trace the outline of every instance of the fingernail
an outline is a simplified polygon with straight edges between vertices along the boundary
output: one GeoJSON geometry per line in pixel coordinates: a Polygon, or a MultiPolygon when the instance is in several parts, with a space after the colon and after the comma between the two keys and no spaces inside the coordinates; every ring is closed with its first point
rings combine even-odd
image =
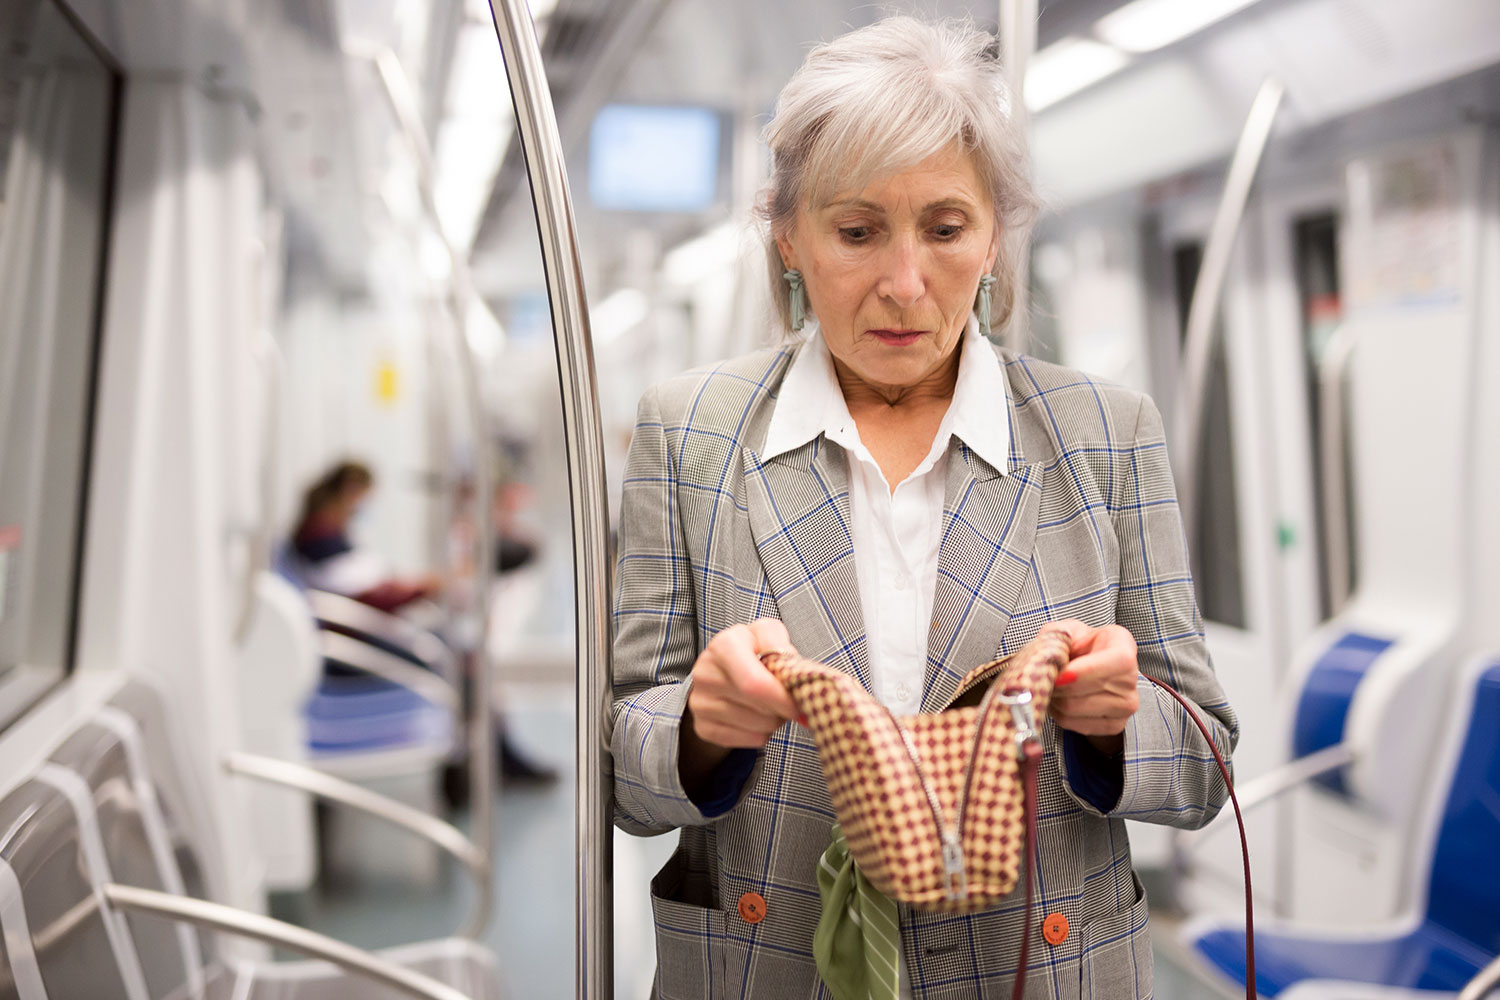
{"type": "Polygon", "coordinates": [[[1053,686],[1060,687],[1066,686],[1072,683],[1077,679],[1077,674],[1075,670],[1065,669],[1058,673],[1053,686]]]}
{"type": "Polygon", "coordinates": [[[808,717],[804,714],[800,714],[797,720],[799,724],[805,727],[809,727],[808,717]]]}

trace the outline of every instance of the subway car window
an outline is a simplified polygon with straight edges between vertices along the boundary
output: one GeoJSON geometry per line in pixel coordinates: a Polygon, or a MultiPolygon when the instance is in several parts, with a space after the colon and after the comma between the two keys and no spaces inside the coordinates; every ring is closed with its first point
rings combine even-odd
{"type": "Polygon", "coordinates": [[[114,76],[58,6],[48,0],[0,3],[0,324],[0,517],[0,726],[4,726],[67,672],[70,659],[90,407],[89,392],[94,361],[114,107],[114,76]]]}
{"type": "MultiPolygon", "coordinates": [[[[1199,506],[1195,535],[1190,541],[1191,562],[1200,610],[1205,620],[1242,628],[1246,625],[1243,571],[1241,560],[1237,479],[1230,415],[1230,386],[1221,329],[1215,336],[1208,384],[1196,486],[1199,506]]],[[[1185,334],[1191,298],[1204,251],[1199,242],[1185,242],[1172,249],[1172,267],[1180,336],[1185,334]]]]}

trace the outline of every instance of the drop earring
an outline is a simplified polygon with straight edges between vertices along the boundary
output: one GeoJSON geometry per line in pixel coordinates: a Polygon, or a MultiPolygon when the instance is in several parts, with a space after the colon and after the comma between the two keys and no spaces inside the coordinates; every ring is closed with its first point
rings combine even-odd
{"type": "Polygon", "coordinates": [[[800,271],[796,269],[789,269],[783,274],[789,286],[789,304],[790,324],[793,331],[799,332],[804,328],[805,320],[806,302],[803,277],[800,271]]]}
{"type": "Polygon", "coordinates": [[[975,312],[977,317],[979,331],[982,336],[987,337],[991,336],[991,320],[992,290],[996,280],[995,275],[987,274],[980,278],[975,306],[975,312]]]}

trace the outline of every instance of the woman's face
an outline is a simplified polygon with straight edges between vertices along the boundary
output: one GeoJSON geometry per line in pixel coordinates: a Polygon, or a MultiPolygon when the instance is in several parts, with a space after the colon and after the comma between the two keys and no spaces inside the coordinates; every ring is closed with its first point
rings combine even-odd
{"type": "Polygon", "coordinates": [[[791,231],[777,240],[784,263],[802,272],[809,301],[831,354],[848,373],[874,388],[892,390],[911,387],[938,373],[953,355],[974,302],[979,279],[993,268],[999,242],[992,202],[971,158],[953,146],[900,173],[875,179],[862,190],[839,192],[827,206],[800,209],[791,231]]]}

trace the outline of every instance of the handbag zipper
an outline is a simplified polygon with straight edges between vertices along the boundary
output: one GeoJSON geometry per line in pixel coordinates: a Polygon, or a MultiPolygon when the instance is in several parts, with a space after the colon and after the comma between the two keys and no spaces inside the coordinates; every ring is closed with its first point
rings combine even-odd
{"type": "Polygon", "coordinates": [[[994,701],[998,700],[1009,706],[1015,726],[1018,758],[1025,760],[1030,744],[1038,737],[1031,691],[1022,690],[1012,695],[993,685],[986,693],[978,708],[971,733],[969,753],[966,758],[963,779],[952,825],[946,822],[939,797],[922,765],[914,740],[906,726],[887,708],[921,784],[940,835],[947,897],[950,901],[959,901],[967,897],[967,875],[961,837],[966,806],[970,791],[984,725],[994,701]]]}

